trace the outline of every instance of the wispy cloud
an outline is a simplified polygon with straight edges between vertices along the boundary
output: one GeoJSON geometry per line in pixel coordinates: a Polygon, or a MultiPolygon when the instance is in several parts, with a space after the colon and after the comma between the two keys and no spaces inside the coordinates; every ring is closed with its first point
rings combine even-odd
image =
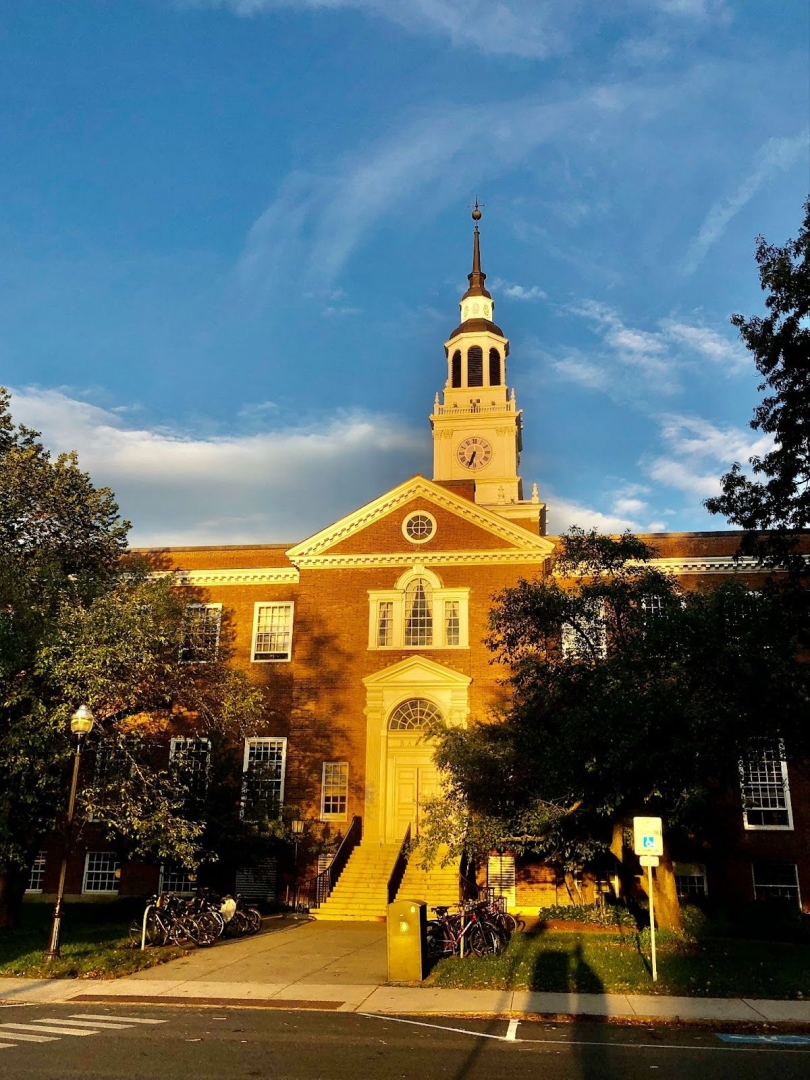
{"type": "Polygon", "coordinates": [[[806,130],[791,138],[770,138],[758,149],[753,169],[742,181],[732,195],[715,203],[708,212],[696,236],[689,246],[683,265],[683,272],[687,274],[693,273],[704,259],[708,251],[724,232],[730,222],[773,176],[788,169],[802,157],[807,158],[810,132],[806,130]]]}
{"type": "Polygon", "coordinates": [[[566,47],[568,40],[568,29],[583,6],[583,0],[569,0],[565,6],[548,0],[461,0],[356,0],[185,0],[184,6],[226,7],[237,15],[247,17],[285,9],[308,11],[360,10],[393,22],[409,32],[427,32],[439,35],[458,47],[472,47],[484,53],[541,59],[566,47]]]}
{"type": "Polygon", "coordinates": [[[523,301],[537,301],[547,299],[547,293],[537,285],[525,286],[514,283],[510,283],[499,278],[494,278],[491,283],[494,290],[502,296],[508,299],[523,301]]]}
{"type": "Polygon", "coordinates": [[[386,136],[339,159],[320,172],[296,172],[287,177],[273,202],[255,222],[248,235],[238,271],[243,282],[271,289],[278,283],[282,266],[287,281],[300,277],[307,288],[330,288],[357,247],[386,219],[399,212],[404,201],[430,205],[433,211],[469,195],[470,190],[508,173],[544,144],[588,146],[591,157],[595,142],[603,149],[626,137],[627,115],[637,124],[648,123],[689,94],[689,76],[681,84],[649,86],[642,80],[588,87],[568,97],[526,98],[474,106],[445,104],[423,111],[386,136]]]}
{"type": "Polygon", "coordinates": [[[751,370],[751,359],[744,348],[712,327],[673,318],[660,319],[652,331],[628,325],[617,310],[602,302],[586,300],[563,309],[567,314],[582,318],[591,323],[601,340],[601,346],[592,352],[568,349],[561,355],[545,358],[549,366],[561,377],[591,389],[604,391],[621,400],[650,393],[657,397],[662,393],[675,394],[681,389],[683,373],[697,362],[714,365],[728,375],[751,370]]]}
{"type": "Polygon", "coordinates": [[[169,429],[128,426],[118,412],[99,407],[61,390],[15,390],[13,408],[15,419],[43,432],[43,440],[53,451],[78,450],[81,467],[90,472],[95,483],[109,485],[115,492],[123,515],[133,521],[132,544],[145,545],[298,541],[412,474],[427,469],[430,451],[428,434],[405,427],[397,418],[366,413],[341,414],[299,427],[270,426],[271,403],[258,403],[253,410],[268,414],[264,432],[207,437],[169,429]]]}
{"type": "Polygon", "coordinates": [[[753,437],[750,430],[731,427],[722,428],[700,417],[672,414],[661,418],[661,437],[664,444],[664,453],[646,462],[646,473],[657,483],[675,489],[700,501],[719,492],[719,478],[735,461],[745,463],[750,457],[766,453],[773,445],[770,436],[753,437]]]}

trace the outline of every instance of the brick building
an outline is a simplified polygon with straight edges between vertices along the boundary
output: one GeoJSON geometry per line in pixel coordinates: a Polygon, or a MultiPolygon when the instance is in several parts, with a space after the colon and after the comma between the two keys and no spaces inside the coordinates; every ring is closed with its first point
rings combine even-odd
{"type": "MultiPolygon", "coordinates": [[[[460,323],[445,342],[446,379],[433,405],[434,479],[415,476],[299,544],[173,548],[160,552],[179,587],[191,590],[190,616],[205,647],[216,648],[219,633],[226,630],[234,661],[266,688],[273,708],[260,735],[245,741],[243,763],[246,799],[254,784],[284,804],[300,806],[306,820],[332,824],[342,835],[358,817],[352,837],[363,836],[320,916],[382,915],[387,898],[387,885],[406,833],[418,836],[422,799],[438,790],[439,778],[420,727],[433,714],[460,725],[496,710],[504,691],[483,641],[492,594],[521,578],[545,574],[554,546],[536,488],[525,499],[519,472],[522,414],[507,384],[508,341],[494,321],[494,305],[481,266],[476,208],[472,272],[460,306],[460,323]]],[[[676,867],[680,891],[744,899],[779,896],[810,902],[810,792],[806,776],[790,775],[775,747],[762,760],[745,764],[742,790],[716,809],[730,842],[719,863],[687,862],[676,867]]],[[[645,536],[659,551],[658,565],[678,575],[689,589],[733,575],[754,585],[756,570],[733,564],[738,536],[725,532],[645,536]]],[[[157,869],[129,866],[116,878],[117,856],[99,841],[71,866],[67,893],[97,897],[157,887],[157,869]]],[[[490,859],[489,875],[519,909],[566,900],[566,891],[550,872],[507,856],[490,859]]],[[[434,903],[458,897],[458,865],[426,875],[410,860],[399,894],[424,895],[434,903]]],[[[246,867],[240,885],[267,896],[274,892],[276,866],[246,867]]],[[[172,748],[207,768],[207,741],[173,740],[172,748]]],[[[51,859],[34,866],[32,889],[48,887],[56,869],[51,859]]],[[[166,886],[184,884],[167,872],[166,886]]]]}

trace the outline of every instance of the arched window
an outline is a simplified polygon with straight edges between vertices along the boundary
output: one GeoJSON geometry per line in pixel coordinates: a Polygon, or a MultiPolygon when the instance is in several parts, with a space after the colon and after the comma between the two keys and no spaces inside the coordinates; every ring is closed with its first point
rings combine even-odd
{"type": "Polygon", "coordinates": [[[470,387],[479,387],[483,386],[483,352],[481,346],[473,346],[468,350],[467,361],[467,369],[468,380],[467,385],[470,387]]]}
{"type": "Polygon", "coordinates": [[[393,712],[389,721],[389,731],[410,731],[419,730],[431,723],[442,720],[442,713],[433,703],[426,699],[414,698],[401,703],[393,712]]]}
{"type": "Polygon", "coordinates": [[[499,386],[501,383],[501,359],[500,354],[496,348],[489,349],[489,382],[491,386],[499,386]]]}
{"type": "Polygon", "coordinates": [[[405,592],[405,646],[425,646],[432,645],[433,638],[432,589],[430,584],[426,579],[419,577],[410,582],[405,592]]]}
{"type": "Polygon", "coordinates": [[[456,350],[453,354],[452,359],[451,382],[453,388],[460,388],[462,385],[462,378],[461,363],[462,359],[460,350],[456,350]]]}

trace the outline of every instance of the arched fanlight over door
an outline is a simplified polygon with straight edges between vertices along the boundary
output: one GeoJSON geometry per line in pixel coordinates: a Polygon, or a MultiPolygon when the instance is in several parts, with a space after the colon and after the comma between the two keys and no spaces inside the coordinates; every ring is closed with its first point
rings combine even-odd
{"type": "Polygon", "coordinates": [[[441,721],[443,717],[439,708],[430,701],[422,698],[413,698],[401,703],[391,715],[388,726],[390,731],[411,731],[420,730],[432,723],[441,721]]]}

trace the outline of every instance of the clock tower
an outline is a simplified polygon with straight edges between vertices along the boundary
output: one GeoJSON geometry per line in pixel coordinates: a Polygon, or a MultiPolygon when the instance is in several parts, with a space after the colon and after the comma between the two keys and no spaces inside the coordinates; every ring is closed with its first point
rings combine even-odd
{"type": "Polygon", "coordinates": [[[460,323],[444,345],[447,364],[447,376],[442,399],[436,394],[431,421],[434,443],[434,480],[440,482],[473,480],[475,485],[475,501],[537,533],[544,533],[545,506],[540,503],[535,484],[530,501],[523,499],[522,481],[517,472],[522,444],[522,411],[517,408],[514,389],[508,390],[506,383],[506,362],[510,344],[493,320],[495,303],[485,284],[486,275],[481,268],[479,222],[482,217],[477,198],[472,214],[474,225],[472,272],[468,275],[469,287],[460,300],[460,323]]]}

